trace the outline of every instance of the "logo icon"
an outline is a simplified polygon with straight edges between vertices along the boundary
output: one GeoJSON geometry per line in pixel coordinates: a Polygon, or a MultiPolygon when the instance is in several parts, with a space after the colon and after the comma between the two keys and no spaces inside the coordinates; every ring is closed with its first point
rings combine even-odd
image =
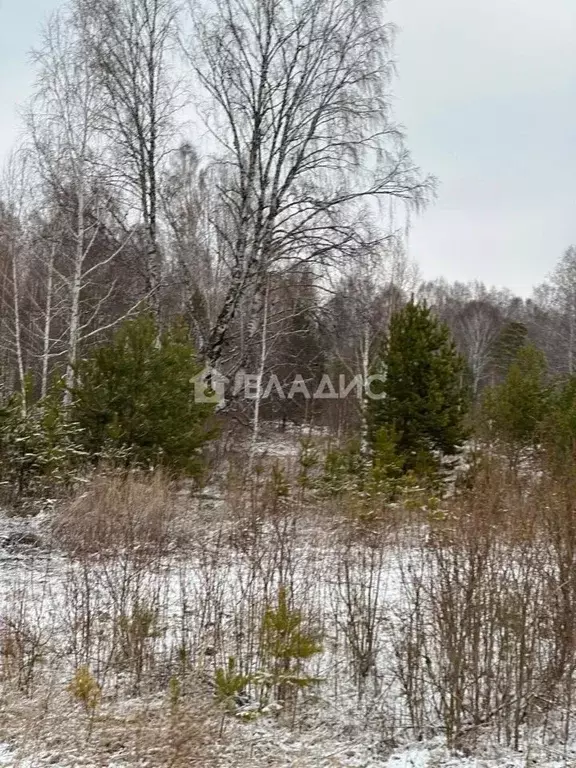
{"type": "Polygon", "coordinates": [[[193,379],[194,391],[194,399],[196,403],[211,403],[220,406],[225,405],[225,399],[226,387],[230,380],[214,368],[207,366],[193,379]]]}

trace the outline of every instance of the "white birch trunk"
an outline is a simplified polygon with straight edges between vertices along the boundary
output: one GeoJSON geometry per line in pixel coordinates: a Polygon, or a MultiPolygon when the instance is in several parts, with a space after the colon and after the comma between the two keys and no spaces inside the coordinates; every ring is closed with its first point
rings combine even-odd
{"type": "Polygon", "coordinates": [[[15,350],[19,380],[20,389],[22,397],[21,411],[23,416],[26,414],[26,388],[25,371],[23,358],[20,301],[20,295],[16,251],[16,247],[12,242],[11,255],[13,294],[14,330],[15,350]]]}
{"type": "Polygon", "coordinates": [[[361,415],[361,442],[360,446],[362,455],[367,456],[369,452],[368,429],[367,399],[366,390],[367,383],[370,372],[370,328],[368,323],[366,323],[363,332],[361,356],[362,354],[362,375],[363,379],[362,394],[360,403],[361,415]]]}
{"type": "Polygon", "coordinates": [[[69,408],[72,401],[72,392],[75,382],[75,368],[77,361],[80,330],[81,295],[83,279],[83,267],[85,256],[84,242],[85,230],[84,190],[81,174],[79,178],[76,237],[74,270],[71,282],[71,298],[68,345],[67,364],[65,378],[64,407],[69,408]]]}
{"type": "Polygon", "coordinates": [[[254,408],[253,423],[249,460],[248,471],[249,476],[251,476],[260,430],[260,411],[262,396],[262,386],[267,356],[267,336],[268,326],[269,292],[268,283],[267,281],[264,299],[262,330],[262,336],[260,352],[259,366],[257,376],[256,396],[254,408]]]}
{"type": "Polygon", "coordinates": [[[43,332],[42,355],[41,392],[41,397],[45,399],[48,388],[49,358],[51,338],[50,334],[52,317],[52,297],[54,278],[54,263],[56,246],[55,244],[51,246],[48,268],[48,272],[46,290],[46,296],[44,324],[43,332]]]}

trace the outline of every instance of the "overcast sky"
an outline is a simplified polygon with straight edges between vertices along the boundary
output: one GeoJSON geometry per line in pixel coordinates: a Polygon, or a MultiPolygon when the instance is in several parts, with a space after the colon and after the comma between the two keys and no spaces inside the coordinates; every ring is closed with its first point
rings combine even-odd
{"type": "MultiPolygon", "coordinates": [[[[576,0],[390,0],[389,16],[400,28],[396,49],[399,75],[395,88],[396,113],[407,129],[409,145],[418,164],[441,180],[437,202],[413,223],[410,239],[410,254],[418,262],[425,277],[444,276],[450,280],[482,280],[528,296],[532,286],[542,281],[569,243],[576,243],[576,0]]],[[[32,75],[27,51],[38,42],[38,32],[44,17],[64,0],[0,0],[0,159],[17,138],[18,129],[17,106],[24,102],[30,91],[32,75]]]]}

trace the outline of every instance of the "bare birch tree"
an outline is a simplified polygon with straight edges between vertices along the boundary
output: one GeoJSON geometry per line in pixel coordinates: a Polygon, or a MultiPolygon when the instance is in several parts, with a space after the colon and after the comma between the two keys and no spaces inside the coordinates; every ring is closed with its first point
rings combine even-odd
{"type": "Polygon", "coordinates": [[[402,133],[391,118],[390,95],[392,28],[382,22],[384,0],[216,0],[204,16],[193,15],[198,35],[187,48],[188,58],[207,95],[206,119],[220,148],[218,159],[221,169],[220,196],[224,221],[219,230],[227,245],[228,283],[219,314],[204,351],[214,365],[220,360],[232,321],[246,292],[252,292],[258,313],[268,270],[305,263],[325,267],[345,258],[354,258],[379,245],[379,234],[371,227],[370,206],[374,201],[391,196],[414,206],[423,202],[433,186],[431,179],[422,177],[405,148],[402,133]]]}
{"type": "Polygon", "coordinates": [[[494,346],[503,322],[503,319],[497,307],[486,300],[477,299],[466,303],[453,321],[453,331],[460,350],[467,360],[471,378],[472,394],[476,398],[487,375],[493,358],[494,346]]]}
{"type": "Polygon", "coordinates": [[[159,182],[162,164],[172,147],[173,118],[181,103],[178,78],[170,76],[172,44],[177,17],[175,5],[169,0],[102,0],[97,3],[86,0],[77,0],[77,4],[91,21],[91,45],[90,60],[102,87],[105,100],[100,118],[102,126],[110,141],[115,160],[114,171],[119,182],[130,190],[136,198],[146,237],[146,290],[152,310],[158,315],[160,304],[159,292],[162,276],[162,259],[159,230],[159,215],[160,201],[159,182]]]}
{"type": "Polygon", "coordinates": [[[29,249],[24,224],[27,214],[27,194],[29,186],[28,167],[23,154],[14,152],[10,157],[6,166],[1,185],[2,201],[0,208],[0,245],[6,256],[6,271],[4,277],[2,302],[4,311],[1,320],[3,343],[5,350],[11,352],[16,365],[18,388],[21,393],[22,410],[26,410],[26,371],[24,329],[22,314],[22,295],[28,271],[29,261],[29,249]]]}
{"type": "Polygon", "coordinates": [[[210,331],[217,318],[222,280],[223,261],[219,256],[221,251],[212,222],[213,213],[216,205],[213,167],[202,165],[198,153],[185,141],[173,155],[162,184],[162,211],[168,228],[173,278],[179,283],[183,314],[187,317],[200,347],[205,347],[210,331]]]}
{"type": "Polygon", "coordinates": [[[53,224],[61,231],[56,245],[53,239],[48,249],[47,277],[42,349],[42,389],[46,388],[48,357],[65,356],[66,404],[70,402],[71,390],[75,382],[75,369],[81,343],[105,329],[97,323],[101,311],[118,287],[113,279],[100,296],[87,303],[87,289],[94,285],[97,276],[115,260],[125,246],[128,235],[102,255],[96,247],[109,220],[110,193],[103,182],[97,160],[102,145],[99,122],[103,106],[99,81],[91,68],[88,56],[88,19],[77,9],[66,14],[55,14],[45,28],[41,47],[34,55],[37,71],[37,88],[29,109],[27,120],[39,182],[52,207],[56,207],[53,224]],[[53,338],[52,331],[56,308],[53,297],[57,290],[56,283],[65,287],[67,298],[64,308],[62,298],[58,303],[58,311],[66,317],[63,349],[59,347],[60,338],[53,338]],[[55,264],[55,245],[60,253],[55,264]]]}
{"type": "Polygon", "coordinates": [[[562,347],[565,357],[565,371],[571,376],[576,370],[576,246],[572,246],[567,249],[558,263],[549,280],[550,289],[549,296],[551,307],[559,313],[560,317],[554,330],[555,342],[562,347]]]}

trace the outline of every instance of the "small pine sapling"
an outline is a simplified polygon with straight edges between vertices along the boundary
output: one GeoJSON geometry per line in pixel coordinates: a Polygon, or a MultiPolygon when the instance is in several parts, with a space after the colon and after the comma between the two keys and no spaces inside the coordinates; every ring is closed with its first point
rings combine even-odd
{"type": "Polygon", "coordinates": [[[279,587],[277,604],[266,609],[262,622],[261,643],[261,654],[264,664],[264,670],[260,677],[264,690],[273,690],[278,703],[285,707],[291,697],[295,707],[297,691],[320,682],[319,678],[312,677],[305,672],[304,663],[323,650],[320,636],[305,626],[302,612],[290,607],[286,587],[279,587]]]}
{"type": "Polygon", "coordinates": [[[101,688],[96,679],[92,674],[87,666],[81,666],[76,670],[72,679],[68,686],[68,691],[76,701],[81,704],[88,718],[88,735],[90,736],[92,729],[95,715],[101,700],[101,688]]]}
{"type": "Polygon", "coordinates": [[[223,707],[223,714],[220,727],[219,738],[221,737],[224,729],[225,718],[226,714],[230,714],[236,712],[237,708],[243,704],[246,696],[246,688],[252,680],[252,676],[243,674],[237,670],[235,657],[230,656],[226,667],[217,668],[215,676],[215,687],[216,697],[218,701],[223,707]]]}

